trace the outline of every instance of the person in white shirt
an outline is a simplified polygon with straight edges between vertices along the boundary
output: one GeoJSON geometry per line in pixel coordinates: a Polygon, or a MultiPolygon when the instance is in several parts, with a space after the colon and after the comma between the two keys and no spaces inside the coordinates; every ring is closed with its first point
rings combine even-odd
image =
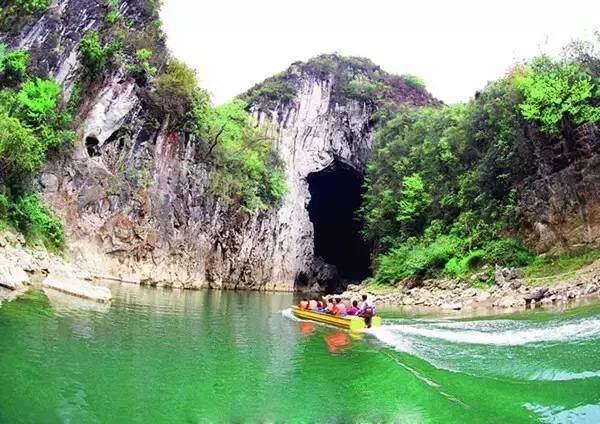
{"type": "Polygon", "coordinates": [[[365,322],[370,329],[371,326],[371,318],[375,315],[375,311],[374,302],[368,298],[368,294],[362,294],[362,302],[360,307],[356,315],[363,317],[365,320],[365,322]]]}

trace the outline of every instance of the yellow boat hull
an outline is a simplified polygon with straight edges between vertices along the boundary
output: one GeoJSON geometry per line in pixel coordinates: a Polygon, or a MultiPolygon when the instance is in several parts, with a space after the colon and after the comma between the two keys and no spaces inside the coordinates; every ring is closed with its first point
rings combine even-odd
{"type": "MultiPolygon", "coordinates": [[[[361,331],[368,328],[363,318],[354,316],[349,316],[343,317],[302,309],[297,306],[292,306],[292,313],[298,318],[310,320],[334,326],[356,332],[357,331],[361,331]]],[[[371,322],[371,327],[376,327],[381,326],[381,317],[377,316],[373,316],[371,322]]]]}

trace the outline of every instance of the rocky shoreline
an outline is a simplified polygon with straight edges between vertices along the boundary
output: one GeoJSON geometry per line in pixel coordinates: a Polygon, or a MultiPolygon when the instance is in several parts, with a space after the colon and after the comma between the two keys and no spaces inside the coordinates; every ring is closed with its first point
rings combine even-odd
{"type": "Polygon", "coordinates": [[[20,234],[8,232],[0,234],[0,304],[14,300],[26,292],[32,286],[55,291],[101,303],[109,303],[112,298],[111,292],[108,288],[91,284],[93,279],[92,275],[70,264],[62,258],[42,250],[30,250],[25,248],[25,242],[20,234]]]}
{"type": "Polygon", "coordinates": [[[581,299],[600,299],[600,260],[580,270],[573,276],[559,283],[533,284],[526,279],[522,271],[518,269],[496,268],[494,283],[488,287],[477,287],[466,281],[447,279],[435,279],[425,280],[416,286],[411,287],[400,284],[395,287],[385,288],[350,284],[340,297],[348,301],[368,292],[380,305],[394,307],[421,307],[427,309],[439,309],[451,311],[486,309],[511,310],[520,310],[542,306],[565,305],[581,299]]]}

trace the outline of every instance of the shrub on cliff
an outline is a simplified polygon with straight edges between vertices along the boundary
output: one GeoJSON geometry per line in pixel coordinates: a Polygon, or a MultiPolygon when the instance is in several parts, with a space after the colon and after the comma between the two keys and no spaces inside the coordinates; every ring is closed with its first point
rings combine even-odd
{"type": "Polygon", "coordinates": [[[267,79],[261,83],[254,86],[245,94],[239,97],[249,104],[259,101],[263,107],[275,107],[279,104],[286,104],[294,100],[297,89],[292,78],[290,78],[286,73],[281,73],[267,79]]]}
{"type": "Polygon", "coordinates": [[[416,88],[425,89],[426,87],[425,83],[419,76],[410,74],[405,74],[401,76],[408,84],[416,88]]]}
{"type": "Polygon", "coordinates": [[[31,177],[43,162],[49,149],[56,147],[72,138],[72,134],[69,130],[70,117],[61,104],[61,87],[52,80],[28,79],[17,88],[5,88],[0,91],[0,204],[0,220],[10,223],[23,232],[30,242],[42,241],[49,248],[61,248],[63,241],[62,228],[59,221],[50,214],[37,197],[31,194],[31,177]]]}
{"type": "Polygon", "coordinates": [[[14,200],[9,208],[8,221],[13,224],[25,235],[28,242],[33,243],[41,241],[48,247],[54,250],[58,250],[62,248],[64,244],[64,232],[60,220],[52,215],[36,195],[29,193],[25,193],[14,200]]]}
{"type": "Polygon", "coordinates": [[[246,103],[238,99],[216,107],[209,106],[197,111],[196,135],[203,141],[204,158],[212,160],[217,167],[212,179],[212,187],[215,193],[224,199],[240,203],[246,211],[263,210],[279,203],[285,192],[285,181],[283,175],[283,166],[275,152],[270,139],[267,135],[266,128],[256,125],[251,116],[246,110],[246,103]]]}
{"type": "Polygon", "coordinates": [[[145,48],[141,48],[135,52],[133,64],[127,66],[126,68],[137,81],[138,85],[143,86],[147,83],[148,78],[155,75],[157,71],[157,68],[151,65],[150,60],[153,54],[151,50],[145,48]]]}
{"type": "Polygon", "coordinates": [[[122,40],[116,39],[105,45],[102,45],[98,32],[94,31],[88,31],[81,40],[78,48],[79,58],[85,70],[84,77],[90,81],[95,81],[102,75],[113,56],[117,52],[122,48],[122,40]]]}
{"type": "Polygon", "coordinates": [[[151,114],[158,122],[162,124],[166,122],[171,129],[181,129],[191,122],[193,118],[192,115],[197,99],[204,96],[201,89],[199,89],[195,71],[184,63],[173,58],[168,64],[164,73],[159,76],[154,82],[153,86],[147,93],[147,103],[150,109],[151,114]]]}
{"type": "Polygon", "coordinates": [[[385,85],[377,81],[372,81],[362,78],[357,78],[346,81],[344,88],[345,95],[351,98],[363,101],[370,101],[380,99],[385,93],[386,89],[385,85]]]}
{"type": "Polygon", "coordinates": [[[10,1],[3,1],[0,6],[0,30],[4,31],[17,30],[31,17],[38,15],[46,11],[53,1],[49,0],[12,0],[10,1]]]}
{"type": "Polygon", "coordinates": [[[217,106],[212,105],[209,93],[198,87],[195,71],[183,63],[173,59],[168,65],[164,73],[153,80],[151,86],[146,92],[146,101],[152,116],[160,126],[165,126],[170,131],[180,131],[192,134],[198,142],[197,149],[199,160],[212,163],[214,171],[211,175],[211,188],[214,194],[230,203],[237,203],[246,211],[264,210],[279,203],[285,192],[285,183],[282,164],[277,155],[264,127],[258,126],[247,110],[247,103],[239,99],[217,106]]]}
{"type": "Polygon", "coordinates": [[[18,82],[24,79],[27,73],[27,65],[30,58],[29,53],[22,50],[6,51],[6,46],[0,43],[0,81],[4,80],[9,83],[13,83],[18,82]]]}

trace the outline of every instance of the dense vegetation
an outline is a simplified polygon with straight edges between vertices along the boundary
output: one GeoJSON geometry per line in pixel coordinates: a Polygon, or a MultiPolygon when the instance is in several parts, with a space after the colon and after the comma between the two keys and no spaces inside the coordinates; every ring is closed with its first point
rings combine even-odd
{"type": "Polygon", "coordinates": [[[537,173],[536,147],[568,140],[573,129],[581,124],[600,122],[600,57],[590,44],[575,43],[570,46],[559,61],[543,56],[517,66],[503,78],[490,84],[467,104],[404,110],[381,125],[377,134],[372,159],[368,165],[364,202],[360,213],[365,222],[365,236],[375,244],[377,253],[375,279],[378,283],[391,283],[437,275],[462,276],[488,265],[486,275],[491,276],[493,265],[524,266],[533,261],[533,255],[524,248],[511,230],[517,217],[520,183],[537,173]]]}
{"type": "Polygon", "coordinates": [[[21,51],[7,52],[4,45],[0,45],[0,80],[3,87],[0,91],[0,219],[4,225],[9,224],[22,231],[30,242],[42,241],[49,248],[59,249],[63,243],[63,231],[59,220],[53,217],[33,192],[32,185],[32,176],[45,159],[47,151],[68,142],[73,136],[69,130],[70,116],[61,104],[61,87],[53,81],[30,77],[27,72],[28,53],[21,51]]]}

